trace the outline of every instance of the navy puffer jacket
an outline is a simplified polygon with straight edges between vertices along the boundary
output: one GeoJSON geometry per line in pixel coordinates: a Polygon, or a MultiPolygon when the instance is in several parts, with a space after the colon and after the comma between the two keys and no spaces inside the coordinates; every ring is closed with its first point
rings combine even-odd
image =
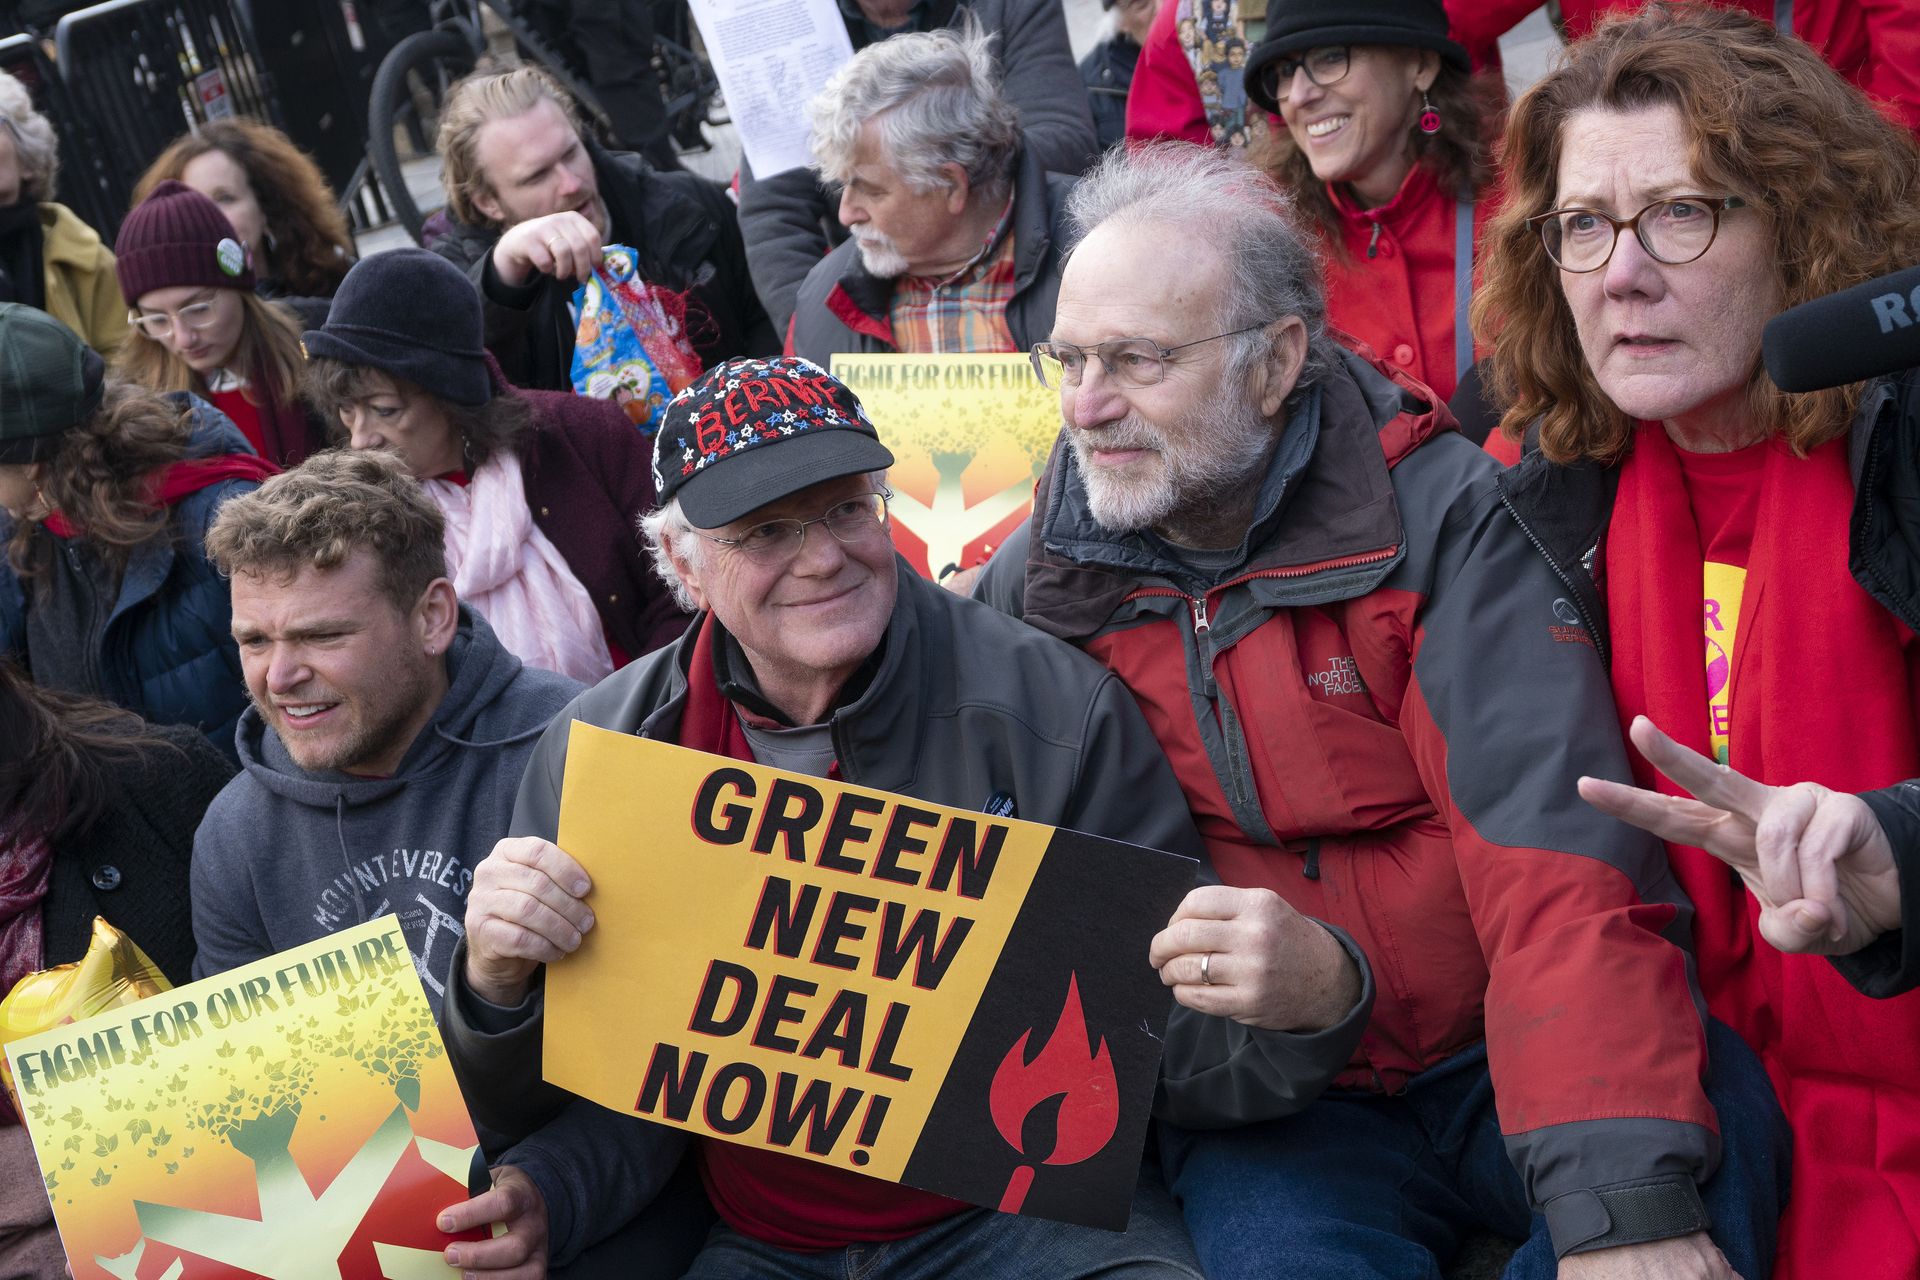
{"type": "MultiPolygon", "coordinates": [[[[225,480],[184,497],[173,506],[169,528],[134,549],[110,609],[96,659],[102,695],[156,723],[188,724],[199,728],[232,760],[236,722],[247,701],[237,648],[230,634],[229,585],[206,559],[203,540],[222,503],[257,486],[252,480],[225,480]]],[[[23,584],[10,565],[0,558],[0,654],[13,655],[31,673],[36,665],[27,649],[27,612],[40,606],[33,583],[23,584]]],[[[241,432],[218,409],[184,392],[169,397],[189,408],[192,426],[188,458],[205,458],[252,451],[241,432]]],[[[64,574],[57,579],[63,590],[84,579],[84,575],[64,574]]],[[[0,511],[0,542],[11,536],[11,521],[0,511]]],[[[42,528],[35,538],[54,537],[42,528]]]]}

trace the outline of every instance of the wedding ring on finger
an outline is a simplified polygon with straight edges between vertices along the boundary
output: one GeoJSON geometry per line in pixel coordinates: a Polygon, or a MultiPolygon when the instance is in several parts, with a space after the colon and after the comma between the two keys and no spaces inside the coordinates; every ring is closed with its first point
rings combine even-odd
{"type": "Polygon", "coordinates": [[[1200,980],[1202,985],[1213,985],[1210,973],[1210,963],[1213,952],[1203,953],[1200,966],[1200,980]]]}

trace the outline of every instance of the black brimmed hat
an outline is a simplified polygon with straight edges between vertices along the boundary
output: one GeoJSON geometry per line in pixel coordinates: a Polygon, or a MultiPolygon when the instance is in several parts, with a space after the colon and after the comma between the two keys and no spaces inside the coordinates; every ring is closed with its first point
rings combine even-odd
{"type": "Polygon", "coordinates": [[[1279,114],[1278,105],[1265,90],[1264,72],[1273,61],[1314,48],[1342,45],[1406,46],[1434,50],[1460,71],[1471,72],[1471,61],[1465,48],[1450,38],[1448,18],[1440,0],[1269,0],[1266,35],[1249,55],[1243,72],[1249,98],[1267,112],[1279,114]]]}

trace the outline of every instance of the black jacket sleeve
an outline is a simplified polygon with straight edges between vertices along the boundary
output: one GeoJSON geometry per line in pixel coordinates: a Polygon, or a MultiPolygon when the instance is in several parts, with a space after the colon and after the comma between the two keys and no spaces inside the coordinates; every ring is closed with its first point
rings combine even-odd
{"type": "Polygon", "coordinates": [[[1920,905],[1920,780],[1911,780],[1861,795],[1887,835],[1895,860],[1901,898],[1901,928],[1886,934],[1854,955],[1831,958],[1835,967],[1848,982],[1869,997],[1886,998],[1905,993],[1920,984],[1920,922],[1913,918],[1920,905]]]}

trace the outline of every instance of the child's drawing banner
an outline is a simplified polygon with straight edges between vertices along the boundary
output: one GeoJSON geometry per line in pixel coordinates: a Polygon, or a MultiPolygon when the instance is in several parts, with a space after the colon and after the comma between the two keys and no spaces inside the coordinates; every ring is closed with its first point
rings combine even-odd
{"type": "Polygon", "coordinates": [[[254,963],[5,1046],[71,1269],[78,1280],[191,1280],[251,1276],[280,1280],[327,1275],[405,1280],[448,1276],[442,1250],[453,1239],[434,1226],[438,1211],[465,1198],[476,1139],[397,918],[390,915],[254,963]]]}
{"type": "Polygon", "coordinates": [[[924,355],[835,353],[830,371],[856,392],[882,440],[897,457],[889,479],[895,494],[891,506],[897,549],[924,574],[932,576],[982,563],[1029,516],[1033,489],[1062,426],[1058,394],[1039,383],[1026,354],[924,355]]]}

